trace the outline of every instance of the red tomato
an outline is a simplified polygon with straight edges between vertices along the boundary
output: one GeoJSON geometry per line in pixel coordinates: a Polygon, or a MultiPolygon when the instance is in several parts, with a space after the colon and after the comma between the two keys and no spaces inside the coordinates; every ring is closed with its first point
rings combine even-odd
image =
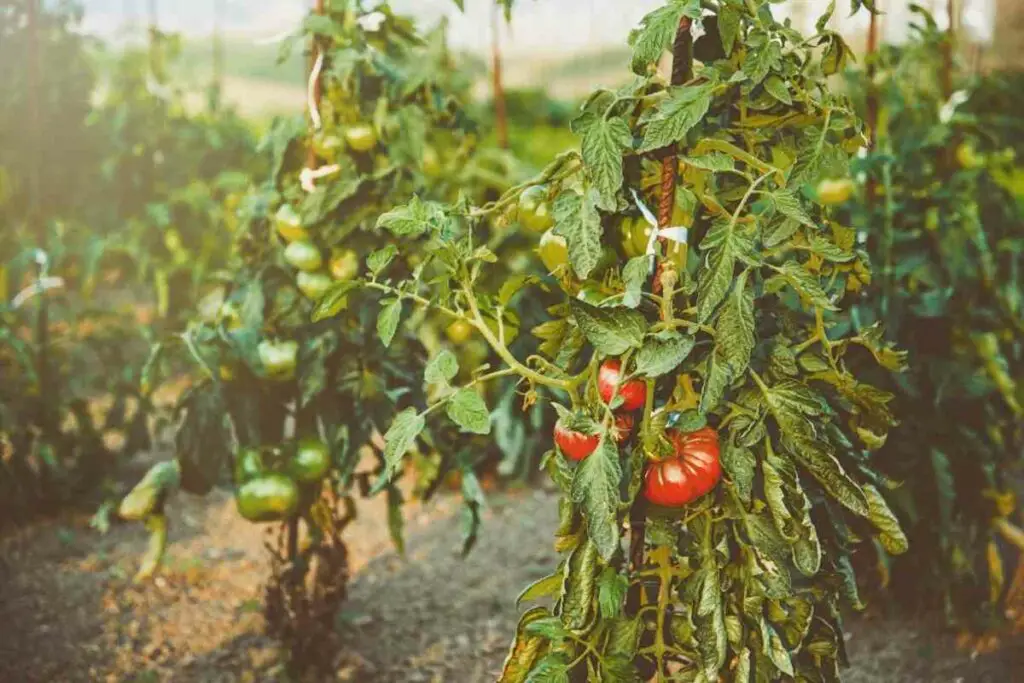
{"type": "Polygon", "coordinates": [[[555,427],[554,434],[554,441],[563,454],[572,461],[580,461],[595,451],[599,443],[600,435],[596,434],[592,435],[573,430],[558,422],[555,427]]]}
{"type": "Polygon", "coordinates": [[[646,383],[642,380],[636,379],[628,381],[620,386],[621,372],[621,362],[617,359],[608,359],[601,364],[598,377],[598,387],[600,396],[605,403],[610,403],[618,388],[618,395],[623,398],[623,404],[618,407],[625,411],[633,411],[643,407],[646,400],[646,383]]]}
{"type": "Polygon", "coordinates": [[[669,431],[668,436],[675,448],[675,455],[649,464],[645,474],[644,493],[646,499],[655,504],[668,507],[681,507],[708,493],[716,486],[721,476],[718,436],[714,429],[706,427],[695,432],[684,434],[676,430],[669,431]]]}
{"type": "Polygon", "coordinates": [[[620,444],[628,440],[631,435],[634,426],[635,420],[632,413],[620,413],[615,415],[614,430],[614,437],[616,442],[620,444]]]}

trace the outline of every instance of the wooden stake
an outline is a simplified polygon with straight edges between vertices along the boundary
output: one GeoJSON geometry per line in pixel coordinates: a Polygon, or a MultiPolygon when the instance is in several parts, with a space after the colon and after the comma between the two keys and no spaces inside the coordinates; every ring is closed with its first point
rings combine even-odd
{"type": "Polygon", "coordinates": [[[502,64],[500,42],[500,10],[498,2],[494,0],[491,13],[492,33],[492,63],[493,95],[495,111],[496,134],[499,147],[507,149],[509,145],[507,116],[505,96],[502,75],[502,64]]]}

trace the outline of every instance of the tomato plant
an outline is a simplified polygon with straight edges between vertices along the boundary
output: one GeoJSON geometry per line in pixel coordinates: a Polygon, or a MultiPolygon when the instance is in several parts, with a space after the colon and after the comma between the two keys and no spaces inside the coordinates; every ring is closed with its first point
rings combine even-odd
{"type": "MultiPolygon", "coordinates": [[[[913,39],[900,46],[888,46],[872,57],[873,74],[856,73],[851,81],[861,102],[873,95],[878,103],[875,148],[854,165],[860,187],[845,209],[845,218],[862,227],[864,243],[878,269],[873,282],[852,308],[849,324],[857,335],[873,335],[879,322],[913,360],[910,369],[895,376],[874,372],[872,376],[892,395],[903,424],[886,440],[876,436],[878,469],[902,485],[884,493],[905,524],[913,552],[895,559],[883,544],[875,544],[881,583],[904,602],[944,607],[950,620],[983,616],[998,618],[1005,585],[1020,551],[1000,530],[1021,520],[1015,504],[1014,474],[1024,447],[1024,345],[1021,341],[1024,319],[1020,300],[1024,217],[1024,172],[1012,147],[1020,141],[1001,124],[1005,112],[984,108],[975,98],[991,103],[1001,78],[950,79],[957,92],[946,90],[944,71],[947,36],[923,10],[916,10],[913,39]]],[[[851,366],[868,372],[875,360],[864,354],[851,357],[851,366]]],[[[882,356],[883,365],[894,370],[902,365],[895,356],[882,356]]]]}
{"type": "MultiPolygon", "coordinates": [[[[467,357],[474,367],[488,356],[473,328],[449,327],[441,316],[421,315],[417,328],[400,328],[401,301],[386,302],[388,312],[375,320],[369,307],[376,295],[357,285],[367,273],[391,269],[416,278],[430,257],[424,249],[399,250],[400,240],[374,226],[377,218],[400,203],[446,201],[484,202],[505,192],[519,168],[512,157],[478,146],[479,132],[462,105],[467,87],[453,67],[442,28],[423,37],[411,22],[384,5],[342,2],[309,16],[295,37],[312,44],[309,119],[276,120],[264,144],[272,159],[269,178],[256,184],[240,206],[233,261],[206,281],[206,293],[186,331],[166,337],[155,349],[153,368],[184,356],[196,367],[197,379],[179,402],[176,444],[181,488],[202,495],[233,473],[238,513],[255,522],[280,522],[265,606],[271,627],[286,643],[295,669],[330,663],[316,651],[344,595],[346,552],[340,533],[355,513],[355,496],[386,495],[393,541],[403,547],[402,494],[379,447],[379,431],[399,410],[449,388],[467,357]],[[422,383],[417,376],[430,351],[440,359],[422,383]],[[326,304],[338,320],[310,321],[315,308],[326,304]]],[[[465,550],[476,541],[483,498],[478,469],[530,453],[527,443],[542,424],[512,407],[514,382],[489,386],[493,398],[507,406],[491,415],[475,413],[473,423],[462,430],[444,423],[418,439],[415,495],[432,496],[453,471],[459,473],[465,506],[465,550]],[[483,437],[493,430],[497,444],[483,437]]],[[[494,250],[510,257],[494,269],[494,278],[533,279],[538,268],[529,254],[536,240],[519,234],[508,215],[485,235],[494,250]]],[[[507,343],[530,349],[530,343],[514,340],[524,316],[544,314],[542,307],[510,307],[488,312],[489,321],[507,343]]],[[[463,410],[478,411],[477,395],[469,391],[459,400],[463,410]]]]}
{"type": "MultiPolygon", "coordinates": [[[[598,89],[572,123],[581,151],[564,153],[536,177],[481,206],[419,199],[381,215],[378,225],[426,256],[413,277],[394,267],[369,270],[370,277],[332,289],[315,308],[314,320],[328,319],[356,287],[381,296],[380,320],[394,321],[404,302],[467,324],[489,343],[503,364],[473,369],[467,384],[400,411],[385,434],[385,478],[395,475],[420,432],[442,411],[462,429],[476,429],[488,412],[480,387],[495,379],[516,376],[524,408],[552,400],[563,424],[544,466],[563,493],[555,545],[563,555],[558,568],[525,590],[519,600],[545,602],[524,612],[500,680],[519,681],[548,678],[718,680],[719,676],[835,680],[844,655],[839,600],[859,604],[849,554],[857,537],[875,535],[895,553],[907,542],[881,491],[889,484],[870,467],[868,453],[894,421],[887,406],[892,397],[849,373],[847,354],[862,348],[883,359],[897,353],[873,333],[847,334],[831,320],[868,270],[853,229],[840,223],[815,191],[821,181],[846,178],[850,155],[866,141],[847,98],[830,91],[822,75],[838,70],[849,50],[823,17],[809,38],[775,19],[767,2],[673,0],[654,10],[631,35],[633,82],[616,90],[598,89]],[[533,186],[546,186],[554,222],[551,235],[565,239],[567,260],[548,280],[489,278],[495,258],[482,234],[533,186]],[[532,332],[541,342],[537,353],[522,357],[507,346],[502,312],[517,299],[558,284],[566,294],[532,332]],[[657,238],[630,260],[606,257],[620,239],[617,223],[650,214],[657,217],[657,238]],[[639,428],[619,444],[616,411],[637,409],[639,428]],[[609,296],[597,306],[576,295],[595,276],[609,296]],[[675,54],[671,79],[658,74],[654,65],[669,46],[675,54]],[[672,507],[650,505],[642,492],[649,471],[652,496],[672,507]],[[665,254],[685,243],[685,267],[665,254]],[[694,42],[690,28],[699,19],[708,31],[694,42]],[[594,451],[584,437],[593,429],[599,436],[594,451]],[[675,206],[687,220],[674,225],[675,206]]],[[[450,361],[438,355],[425,368],[429,378],[450,361]]]]}

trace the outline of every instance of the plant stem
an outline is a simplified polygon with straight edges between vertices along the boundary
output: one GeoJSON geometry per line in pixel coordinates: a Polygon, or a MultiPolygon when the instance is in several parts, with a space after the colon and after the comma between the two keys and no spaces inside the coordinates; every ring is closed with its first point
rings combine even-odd
{"type": "MultiPolygon", "coordinates": [[[[517,374],[515,369],[510,368],[505,369],[485,374],[478,377],[459,388],[461,389],[469,389],[479,384],[487,383],[485,382],[502,377],[517,374]]],[[[420,414],[422,417],[426,417],[448,403],[457,392],[454,392],[442,398],[430,406],[420,414]]]]}

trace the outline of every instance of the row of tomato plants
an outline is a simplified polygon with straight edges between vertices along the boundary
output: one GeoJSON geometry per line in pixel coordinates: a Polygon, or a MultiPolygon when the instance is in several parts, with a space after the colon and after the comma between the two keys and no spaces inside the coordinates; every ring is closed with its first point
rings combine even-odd
{"type": "MultiPolygon", "coordinates": [[[[959,170],[949,166],[963,135],[935,99],[924,150],[876,147],[851,163],[867,136],[850,100],[831,91],[825,79],[844,67],[850,50],[823,18],[810,38],[777,21],[766,3],[673,1],[650,13],[631,36],[633,83],[593,93],[572,125],[581,149],[562,154],[537,177],[513,186],[476,143],[446,77],[452,64],[441,32],[418,45],[409,22],[382,6],[367,14],[358,3],[338,3],[303,24],[312,41],[311,127],[280,127],[271,140],[275,169],[259,193],[261,208],[238,233],[238,257],[201,318],[161,350],[187,352],[205,376],[182,400],[177,461],[156,468],[121,506],[124,516],[148,519],[162,548],[165,497],[175,485],[205,493],[233,463],[239,513],[254,521],[281,521],[283,532],[268,596],[268,615],[304,663],[344,595],[344,576],[315,569],[345,566],[340,531],[355,513],[355,492],[387,494],[394,541],[402,545],[399,475],[414,452],[427,497],[455,470],[466,502],[467,548],[475,537],[483,498],[477,474],[491,435],[506,454],[555,436],[542,464],[563,493],[555,545],[564,556],[558,568],[520,597],[547,603],[524,612],[502,680],[631,679],[656,675],[667,680],[835,679],[844,657],[840,602],[860,605],[852,555],[863,537],[873,538],[881,569],[908,546],[893,506],[918,536],[935,534],[935,520],[908,513],[908,505],[933,505],[930,489],[916,481],[921,453],[901,449],[892,404],[926,426],[934,422],[907,377],[935,376],[922,365],[901,375],[906,359],[875,322],[891,304],[879,303],[869,267],[898,213],[916,239],[933,233],[978,250],[978,225],[959,220],[928,227],[934,200],[912,189],[923,156],[942,160],[956,181],[996,182],[1002,214],[985,221],[982,235],[1006,229],[1009,274],[987,276],[1015,313],[1013,237],[1020,218],[1011,187],[1012,159],[972,168],[964,146],[959,170]],[[441,328],[454,344],[472,335],[490,351],[458,354],[439,341],[441,328]],[[659,76],[654,63],[671,47],[673,77],[659,76]],[[543,271],[522,257],[534,233],[543,271]],[[921,199],[924,224],[896,205],[921,199]],[[690,26],[698,20],[705,30],[695,41],[690,26]]],[[[962,522],[994,575],[992,520],[1010,525],[1005,482],[990,491],[998,515],[963,507],[944,490],[939,529],[962,522]]],[[[918,140],[921,122],[900,114],[926,98],[908,88],[892,60],[869,90],[890,87],[884,145],[918,140]]],[[[1013,411],[1015,340],[995,336],[997,351],[980,355],[992,379],[984,405],[1013,411]]],[[[883,257],[883,296],[920,297],[929,306],[948,283],[883,257]]],[[[994,459],[1013,463],[1014,418],[996,411],[994,459]]],[[[943,361],[978,368],[979,357],[941,350],[943,361]]],[[[943,562],[964,553],[942,542],[943,562]]],[[[963,495],[985,496],[985,488],[972,481],[963,495]]]]}

